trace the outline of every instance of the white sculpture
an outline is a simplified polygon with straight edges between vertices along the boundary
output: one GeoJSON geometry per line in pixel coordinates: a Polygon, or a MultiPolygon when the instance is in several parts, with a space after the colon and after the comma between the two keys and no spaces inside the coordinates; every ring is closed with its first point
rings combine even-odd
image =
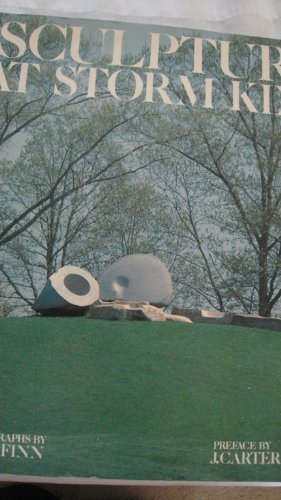
{"type": "Polygon", "coordinates": [[[81,312],[97,301],[99,297],[99,285],[93,276],[87,271],[75,266],[68,265],[63,267],[51,276],[33,305],[34,310],[43,314],[63,312],[68,313],[81,312]]]}
{"type": "Polygon", "coordinates": [[[156,305],[160,307],[168,305],[171,303],[173,292],[172,278],[165,264],[158,258],[150,254],[132,254],[121,258],[106,268],[98,278],[100,290],[100,298],[103,300],[116,300],[118,299],[132,301],[146,301],[153,305],[156,305]]]}

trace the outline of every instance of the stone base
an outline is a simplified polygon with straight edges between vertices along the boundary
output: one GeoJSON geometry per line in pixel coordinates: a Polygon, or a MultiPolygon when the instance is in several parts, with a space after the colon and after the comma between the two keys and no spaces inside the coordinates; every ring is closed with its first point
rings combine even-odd
{"type": "Polygon", "coordinates": [[[186,316],[196,322],[214,324],[220,324],[240,326],[259,328],[264,329],[281,332],[281,318],[269,318],[256,315],[253,315],[236,312],[228,312],[210,311],[202,309],[196,309],[174,306],[172,310],[172,315],[177,315],[186,316]]]}
{"type": "Polygon", "coordinates": [[[181,315],[177,315],[166,313],[166,320],[169,321],[175,321],[188,323],[192,323],[192,320],[189,318],[181,315]]]}
{"type": "Polygon", "coordinates": [[[189,318],[194,322],[218,324],[231,324],[233,313],[225,312],[214,311],[210,311],[203,309],[197,309],[181,307],[177,306],[173,306],[172,311],[172,315],[178,315],[185,316],[189,318]]]}
{"type": "Polygon", "coordinates": [[[260,328],[274,331],[281,332],[281,319],[277,318],[270,318],[259,316],[245,314],[239,313],[234,313],[231,323],[232,325],[236,325],[249,327],[260,328]]]}
{"type": "Polygon", "coordinates": [[[151,305],[147,302],[125,301],[118,300],[111,302],[106,302],[100,301],[89,308],[86,316],[93,319],[112,320],[146,321],[160,321],[162,322],[167,320],[187,322],[192,322],[188,318],[180,316],[176,316],[166,313],[161,309],[151,305]]]}

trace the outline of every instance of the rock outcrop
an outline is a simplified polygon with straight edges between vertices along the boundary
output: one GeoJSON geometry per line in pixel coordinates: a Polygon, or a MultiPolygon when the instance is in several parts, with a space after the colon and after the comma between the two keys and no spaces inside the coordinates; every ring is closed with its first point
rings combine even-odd
{"type": "Polygon", "coordinates": [[[113,320],[145,321],[178,321],[191,323],[191,320],[181,316],[175,316],[165,312],[160,308],[154,306],[145,301],[141,302],[131,301],[122,301],[118,300],[110,302],[99,301],[99,303],[93,305],[88,309],[87,317],[94,319],[113,320]]]}
{"type": "Polygon", "coordinates": [[[214,324],[221,324],[230,325],[251,327],[271,330],[281,332],[281,318],[269,318],[256,315],[246,314],[238,312],[226,312],[210,311],[203,309],[196,309],[174,306],[172,309],[172,314],[177,315],[186,316],[195,322],[214,324]]]}

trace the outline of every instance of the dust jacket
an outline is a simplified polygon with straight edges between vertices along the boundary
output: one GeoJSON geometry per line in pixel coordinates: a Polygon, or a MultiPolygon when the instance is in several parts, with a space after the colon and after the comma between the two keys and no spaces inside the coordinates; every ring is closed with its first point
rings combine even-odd
{"type": "Polygon", "coordinates": [[[237,310],[266,317],[279,315],[281,291],[280,161],[281,103],[281,44],[276,40],[159,26],[32,15],[1,14],[0,73],[1,215],[0,356],[1,360],[0,461],[0,480],[36,480],[69,482],[160,483],[206,482],[280,484],[281,458],[280,331],[217,324],[185,323],[114,322],[77,317],[41,317],[32,315],[31,308],[46,277],[64,264],[82,265],[97,276],[106,265],[122,255],[140,252],[156,254],[167,264],[174,278],[175,302],[181,306],[203,307],[222,312],[237,310]]]}

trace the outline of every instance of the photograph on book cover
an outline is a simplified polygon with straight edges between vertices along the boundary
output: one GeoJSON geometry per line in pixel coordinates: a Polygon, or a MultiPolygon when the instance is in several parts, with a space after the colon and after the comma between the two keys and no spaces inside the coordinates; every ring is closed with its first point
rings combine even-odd
{"type": "Polygon", "coordinates": [[[17,477],[72,482],[206,482],[279,484],[281,466],[280,393],[281,301],[281,159],[281,45],[278,39],[170,26],[91,19],[5,12],[1,13],[0,76],[0,180],[1,184],[0,217],[0,356],[1,360],[0,479],[5,480],[17,477]]]}

